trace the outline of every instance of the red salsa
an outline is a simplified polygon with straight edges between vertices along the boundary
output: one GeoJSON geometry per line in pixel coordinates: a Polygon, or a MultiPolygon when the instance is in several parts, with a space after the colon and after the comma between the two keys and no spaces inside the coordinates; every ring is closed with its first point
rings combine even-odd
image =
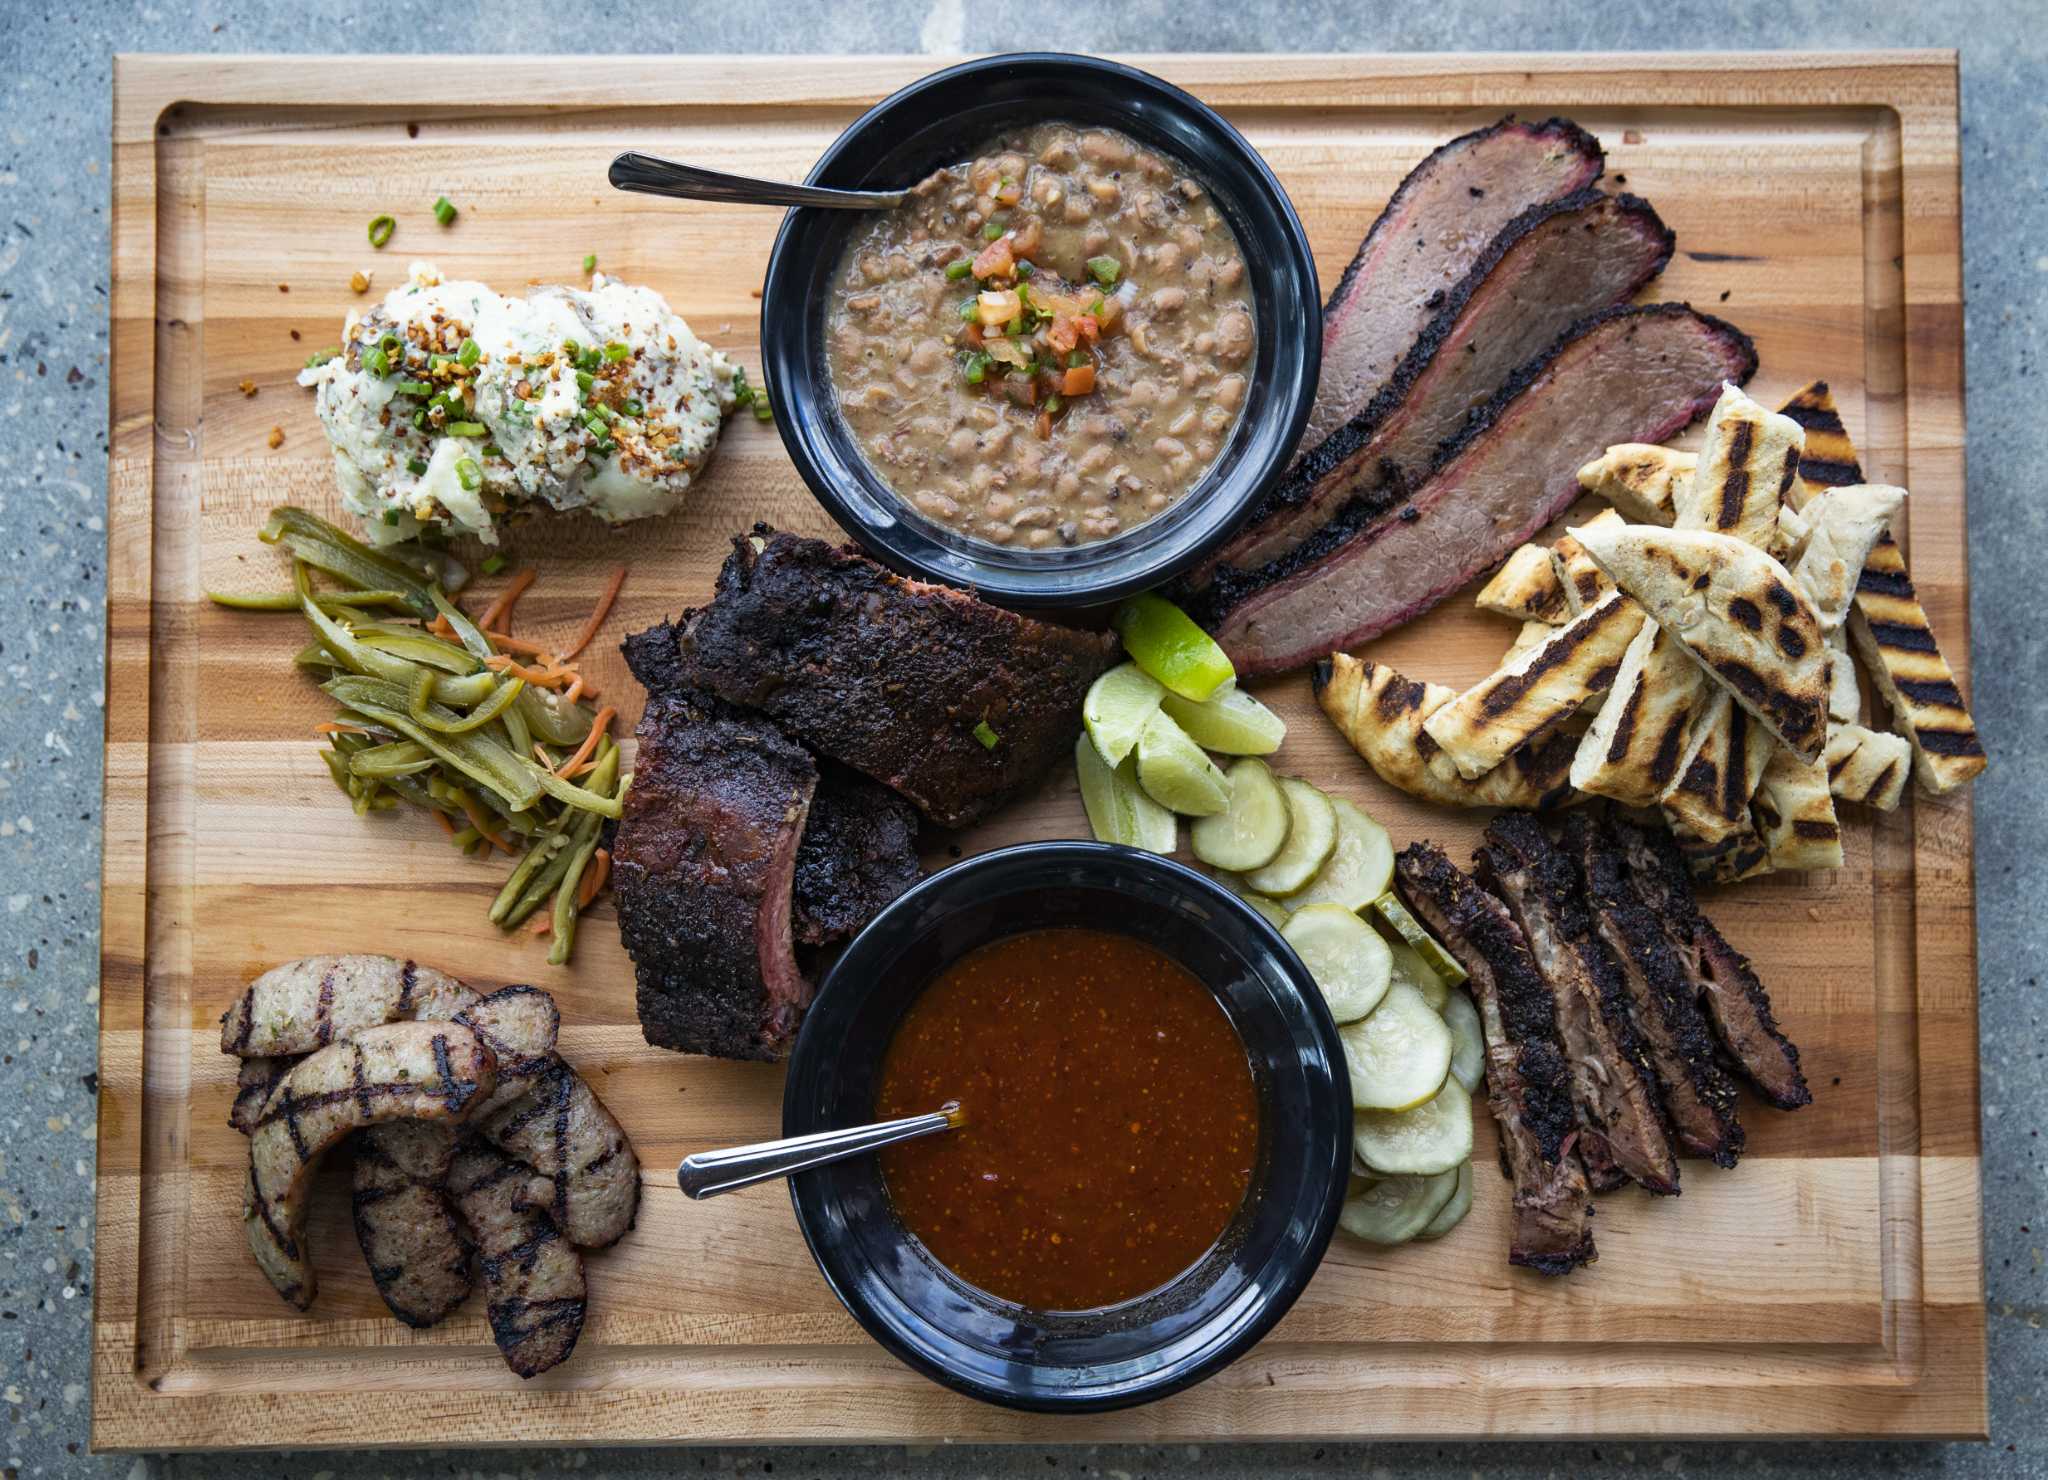
{"type": "Polygon", "coordinates": [[[1202,1258],[1223,1234],[1250,1186],[1258,1135],[1258,1105],[1246,1050],[1214,997],[1188,969],[1148,944],[1107,932],[1063,927],[1026,933],[980,947],[947,969],[912,1004],[884,1056],[877,1116],[921,1114],[957,1098],[967,1114],[962,1129],[889,1148],[881,1156],[887,1190],[898,1215],[935,1258],[967,1282],[1030,1309],[1080,1310],[1126,1301],[1164,1285],[1202,1258]]]}

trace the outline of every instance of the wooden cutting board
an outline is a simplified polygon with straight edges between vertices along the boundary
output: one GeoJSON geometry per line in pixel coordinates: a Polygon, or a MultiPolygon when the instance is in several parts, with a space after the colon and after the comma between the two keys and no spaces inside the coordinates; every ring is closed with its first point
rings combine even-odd
{"type": "MultiPolygon", "coordinates": [[[[928,59],[505,59],[124,57],[116,69],[109,665],[93,1443],[103,1448],[752,1440],[1125,1440],[1545,1434],[1984,1435],[1986,1412],[1970,800],[1912,800],[1891,818],[1849,812],[1846,868],[1724,890],[1709,908],[1769,983],[1817,1092],[1797,1115],[1746,1107],[1750,1151],[1735,1172],[1689,1166],[1682,1199],[1604,1198],[1596,1267],[1552,1282],[1505,1265],[1507,1183],[1492,1174],[1492,1124],[1481,1124],[1475,1209],[1445,1241],[1384,1252],[1339,1238],[1296,1310],[1260,1348],[1203,1386],[1142,1410],[1059,1422],[972,1404],[905,1370],[863,1337],[817,1276],[778,1189],[687,1205],[670,1178],[680,1155],[777,1131],[781,1071],[677,1056],[643,1045],[608,902],[585,924],[572,969],[547,967],[543,943],[490,928],[484,913],[504,866],[463,859],[420,817],[355,818],[330,786],[309,728],[329,710],[288,659],[304,638],[297,619],[211,609],[204,589],[279,589],[284,572],[253,531],[277,501],[337,512],[325,446],[297,368],[337,336],[357,268],[387,290],[417,257],[503,287],[576,278],[583,258],[662,291],[699,331],[756,367],[757,292],[777,212],[653,202],[608,191],[603,168],[626,145],[746,173],[796,179],[862,107],[931,68],[928,59]],[[339,949],[407,954],[485,984],[532,980],[561,999],[564,1049],[626,1123],[645,1166],[638,1230],[591,1263],[592,1314],[573,1362],[531,1383],[509,1375],[489,1343],[480,1297],[437,1330],[410,1332],[385,1314],[353,1244],[341,1180],[329,1174],[313,1226],[323,1291],[310,1315],[286,1309],[249,1263],[238,1217],[245,1143],[225,1126],[233,1064],[217,1052],[217,1014],[268,963],[339,949]],[[383,211],[401,221],[388,251],[370,251],[364,224],[383,211]],[[429,208],[444,193],[463,213],[443,230],[429,208]]],[[[1166,57],[1138,60],[1222,107],[1271,161],[1299,207],[1330,282],[1404,172],[1437,142],[1503,115],[1567,112],[1602,138],[1612,184],[1649,197],[1678,234],[1678,252],[1655,292],[1732,318],[1758,340],[1766,402],[1819,375],[1833,383],[1872,478],[1911,487],[1904,543],[1947,654],[1967,678],[1956,62],[1952,54],[1547,57],[1166,57]]],[[[639,693],[612,652],[620,636],[703,598],[731,535],[756,521],[830,535],[770,428],[741,420],[683,513],[618,534],[578,519],[530,526],[509,547],[542,575],[518,611],[526,633],[573,632],[610,564],[632,564],[594,668],[630,721],[639,693]]],[[[1280,764],[1365,805],[1395,833],[1470,850],[1476,822],[1395,796],[1334,735],[1297,677],[1259,687],[1292,725],[1280,764]]],[[[1491,668],[1514,633],[1464,593],[1375,648],[1410,674],[1462,685],[1491,668]]],[[[958,848],[1086,832],[1071,775],[1060,775],[958,848]]]]}

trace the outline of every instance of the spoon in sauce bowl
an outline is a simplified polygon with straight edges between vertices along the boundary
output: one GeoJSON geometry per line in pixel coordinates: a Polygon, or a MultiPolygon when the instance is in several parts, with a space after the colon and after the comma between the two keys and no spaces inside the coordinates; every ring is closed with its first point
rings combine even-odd
{"type": "Polygon", "coordinates": [[[949,1101],[936,1112],[834,1131],[691,1154],[678,1166],[677,1181],[682,1191],[693,1200],[715,1196],[937,1132],[955,1129],[966,1121],[965,1111],[958,1101],[949,1101]]]}
{"type": "Polygon", "coordinates": [[[676,198],[739,204],[817,207],[858,210],[889,210],[902,203],[909,191],[856,191],[770,181],[737,176],[630,151],[618,155],[609,168],[608,181],[616,189],[676,198]]]}

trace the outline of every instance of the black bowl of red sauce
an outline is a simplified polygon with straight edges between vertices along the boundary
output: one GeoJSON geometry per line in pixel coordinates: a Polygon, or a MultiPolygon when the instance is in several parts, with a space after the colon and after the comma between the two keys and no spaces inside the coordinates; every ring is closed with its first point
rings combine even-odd
{"type": "Polygon", "coordinates": [[[1337,1030],[1308,972],[1272,927],[1228,890],[1168,858],[1096,842],[1046,842],[985,853],[929,878],[892,903],[843,953],[821,985],[793,1052],[783,1108],[786,1136],[839,1128],[959,1099],[967,1115],[961,1129],[798,1175],[790,1184],[797,1219],[830,1287],[868,1332],[901,1360],[946,1386],[991,1403],[1036,1411],[1095,1412],[1156,1400],[1210,1376],[1262,1339],[1307,1285],[1332,1235],[1347,1185],[1353,1111],[1337,1030]]]}

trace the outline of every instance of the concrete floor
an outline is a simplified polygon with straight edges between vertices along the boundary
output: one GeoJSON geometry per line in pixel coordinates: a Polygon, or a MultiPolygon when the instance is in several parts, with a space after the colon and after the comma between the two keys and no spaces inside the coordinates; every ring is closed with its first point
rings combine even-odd
{"type": "Polygon", "coordinates": [[[2043,1165],[2039,1131],[2048,1114],[2036,953],[2048,945],[2048,890],[2028,840],[2048,836],[2041,778],[2048,719],[2038,595],[2048,504],[2034,486],[2048,460],[2040,403],[2048,261],[2048,54],[2038,5],[1971,0],[1852,6],[1806,0],[1684,8],[1638,0],[1451,0],[1401,7],[1249,0],[1101,5],[1057,16],[1051,43],[1096,51],[1579,49],[1954,46],[1962,48],[1975,704],[1995,765],[1977,791],[1986,1227],[1994,1441],[1988,1446],[1557,1444],[686,1451],[86,1459],[91,1253],[103,621],[109,72],[115,51],[942,52],[997,50],[1046,39],[1045,14],[966,7],[961,0],[875,0],[863,6],[673,6],[596,17],[585,9],[506,0],[488,10],[404,0],[313,0],[287,7],[201,1],[188,8],[88,0],[67,7],[0,1],[0,633],[0,1000],[15,1025],[0,1070],[0,1476],[300,1477],[776,1474],[1205,1476],[1482,1476],[2048,1474],[2043,1415],[2043,1165]]]}

